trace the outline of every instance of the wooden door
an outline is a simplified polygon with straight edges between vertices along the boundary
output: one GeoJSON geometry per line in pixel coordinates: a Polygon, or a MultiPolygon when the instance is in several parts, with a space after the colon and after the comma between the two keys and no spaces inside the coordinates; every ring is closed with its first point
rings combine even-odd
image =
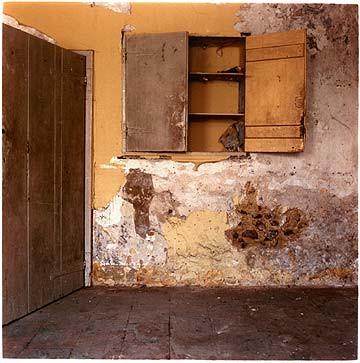
{"type": "Polygon", "coordinates": [[[3,324],[27,313],[28,309],[28,255],[27,232],[27,220],[28,216],[27,205],[27,138],[28,104],[27,100],[28,90],[28,37],[23,32],[3,25],[3,85],[2,89],[3,105],[2,111],[3,157],[3,185],[2,236],[2,247],[3,253],[2,257],[3,289],[3,324]]]}
{"type": "Polygon", "coordinates": [[[16,319],[83,286],[84,238],[84,211],[85,83],[85,58],[40,39],[8,26],[3,25],[3,207],[3,324],[16,319]]]}
{"type": "Polygon", "coordinates": [[[288,32],[276,33],[246,37],[246,44],[245,117],[245,152],[296,152],[303,151],[304,139],[306,60],[306,30],[297,30],[288,32]]]}
{"type": "Polygon", "coordinates": [[[188,83],[188,35],[185,31],[176,33],[146,34],[125,35],[124,44],[125,82],[124,104],[125,116],[125,151],[142,151],[159,152],[163,151],[178,152],[186,152],[187,144],[188,83]]]}

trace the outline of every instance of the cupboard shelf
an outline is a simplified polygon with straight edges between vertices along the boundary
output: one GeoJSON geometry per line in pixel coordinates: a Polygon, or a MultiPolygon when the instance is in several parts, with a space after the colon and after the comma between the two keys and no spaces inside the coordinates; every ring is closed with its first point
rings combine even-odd
{"type": "Polygon", "coordinates": [[[189,78],[190,80],[203,81],[218,80],[231,81],[239,81],[244,78],[244,73],[231,73],[225,72],[227,73],[217,72],[190,72],[189,74],[189,78]]]}
{"type": "Polygon", "coordinates": [[[233,119],[237,119],[243,117],[244,117],[244,113],[189,113],[189,118],[198,119],[229,119],[229,118],[233,119]]]}

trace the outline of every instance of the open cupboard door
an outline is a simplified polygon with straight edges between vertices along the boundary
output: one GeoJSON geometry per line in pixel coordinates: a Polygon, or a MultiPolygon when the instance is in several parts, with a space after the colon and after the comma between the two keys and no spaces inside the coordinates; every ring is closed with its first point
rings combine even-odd
{"type": "Polygon", "coordinates": [[[306,30],[300,30],[255,36],[246,37],[246,66],[245,97],[245,152],[299,152],[304,150],[304,137],[306,58],[306,30]]]}
{"type": "Polygon", "coordinates": [[[142,151],[157,152],[184,152],[187,148],[187,132],[188,88],[187,84],[188,74],[188,34],[184,32],[173,32],[175,33],[143,34],[125,34],[123,59],[125,64],[125,91],[124,96],[125,140],[125,151],[130,152],[142,151]]]}

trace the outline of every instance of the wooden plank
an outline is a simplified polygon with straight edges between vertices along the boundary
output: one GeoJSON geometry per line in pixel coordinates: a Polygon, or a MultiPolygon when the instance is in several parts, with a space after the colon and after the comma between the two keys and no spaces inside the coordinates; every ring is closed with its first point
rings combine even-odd
{"type": "Polygon", "coordinates": [[[304,30],[269,34],[246,38],[247,53],[245,97],[245,152],[296,152],[303,151],[304,143],[305,96],[306,84],[306,34],[304,30]]]}
{"type": "MultiPolygon", "coordinates": [[[[62,108],[62,48],[55,46],[54,50],[55,52],[55,96],[54,105],[55,109],[54,112],[55,122],[54,145],[54,163],[55,161],[54,170],[54,205],[55,209],[54,218],[54,232],[55,246],[57,253],[56,264],[54,269],[54,273],[61,272],[62,250],[62,238],[61,221],[62,187],[61,171],[62,165],[62,120],[61,116],[62,108]]],[[[53,296],[57,298],[62,296],[62,292],[61,281],[58,279],[54,285],[55,290],[53,296]]],[[[52,281],[52,274],[50,278],[52,281]]]]}
{"type": "Polygon", "coordinates": [[[246,50],[257,48],[280,46],[296,44],[306,44],[306,30],[300,29],[302,30],[296,30],[285,32],[269,33],[269,34],[250,36],[246,37],[246,50]]]}
{"type": "Polygon", "coordinates": [[[261,125],[297,125],[302,124],[302,120],[304,113],[305,87],[305,60],[303,56],[302,58],[294,58],[254,62],[247,63],[246,74],[246,93],[245,102],[246,126],[261,125]]]}
{"type": "Polygon", "coordinates": [[[303,139],[298,138],[290,139],[283,139],[285,138],[280,139],[274,138],[270,139],[266,138],[259,138],[255,139],[245,139],[245,151],[248,152],[298,152],[303,151],[304,143],[303,139]]]}
{"type": "Polygon", "coordinates": [[[298,138],[302,137],[303,133],[303,127],[301,126],[258,126],[254,127],[248,126],[245,131],[245,137],[248,138],[298,138]]]}
{"type": "Polygon", "coordinates": [[[192,48],[193,46],[198,47],[212,47],[242,45],[245,43],[245,37],[239,36],[208,36],[190,35],[189,38],[189,44],[192,48]]]}
{"type": "Polygon", "coordinates": [[[244,73],[237,73],[207,72],[190,72],[189,75],[190,80],[196,80],[200,81],[205,82],[213,80],[228,81],[238,81],[244,77],[244,73]]]}
{"type": "Polygon", "coordinates": [[[55,235],[56,230],[55,219],[56,207],[54,199],[55,191],[55,119],[54,115],[55,107],[55,45],[30,35],[29,42],[29,68],[30,72],[29,85],[29,143],[30,147],[29,160],[29,240],[30,248],[29,269],[30,273],[29,284],[29,311],[34,310],[52,301],[57,297],[54,293],[56,289],[54,281],[49,278],[55,272],[59,262],[59,253],[55,235]]]}
{"type": "Polygon", "coordinates": [[[188,71],[188,40],[186,32],[173,33],[152,34],[140,35],[125,35],[125,96],[124,100],[126,133],[126,151],[170,151],[177,152],[186,151],[188,89],[187,91],[188,71]]]}
{"type": "Polygon", "coordinates": [[[2,87],[3,107],[3,162],[2,221],[3,301],[3,325],[26,314],[28,310],[28,274],[27,221],[27,156],[28,86],[28,34],[3,24],[3,63],[2,67],[3,83],[2,87]]]}
{"type": "Polygon", "coordinates": [[[62,285],[62,291],[64,295],[82,287],[84,283],[84,227],[85,217],[84,212],[85,204],[85,171],[84,167],[85,157],[85,106],[86,90],[84,80],[86,73],[86,57],[63,49],[62,105],[61,109],[62,131],[62,172],[61,176],[62,184],[61,230],[62,234],[62,267],[60,273],[56,278],[60,278],[62,285]]]}
{"type": "Polygon", "coordinates": [[[263,48],[251,49],[247,50],[246,57],[246,61],[248,62],[265,60],[287,58],[300,57],[304,57],[304,44],[295,44],[297,45],[278,46],[280,47],[263,48]]]}

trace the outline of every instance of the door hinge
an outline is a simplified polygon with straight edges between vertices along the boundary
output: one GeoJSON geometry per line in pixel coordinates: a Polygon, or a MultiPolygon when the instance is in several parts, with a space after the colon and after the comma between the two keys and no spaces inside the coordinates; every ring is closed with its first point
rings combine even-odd
{"type": "Polygon", "coordinates": [[[83,84],[86,85],[87,85],[87,77],[85,77],[87,76],[83,77],[83,84]]]}
{"type": "Polygon", "coordinates": [[[26,151],[28,155],[30,152],[30,145],[28,141],[27,140],[26,147],[26,151]]]}

